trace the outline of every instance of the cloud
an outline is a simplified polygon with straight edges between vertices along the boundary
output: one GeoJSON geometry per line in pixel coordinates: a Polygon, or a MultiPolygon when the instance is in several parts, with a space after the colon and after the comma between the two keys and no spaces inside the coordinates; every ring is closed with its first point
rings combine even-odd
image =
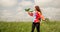
{"type": "MultiPolygon", "coordinates": [[[[34,4],[30,0],[28,1],[27,0],[25,1],[25,0],[21,0],[22,2],[19,2],[15,9],[15,7],[13,9],[8,7],[12,7],[17,4],[17,0],[0,0],[0,4],[1,6],[5,7],[4,9],[2,8],[2,10],[0,10],[0,17],[2,20],[9,20],[9,21],[23,21],[23,20],[32,20],[32,18],[25,11],[23,11],[23,9],[28,6],[29,7],[29,6],[32,6],[34,4]],[[6,8],[7,6],[8,8],[6,8]],[[9,9],[8,8],[9,8],[9,9]]],[[[41,9],[44,16],[50,18],[50,19],[55,19],[57,20],[60,19],[59,17],[60,17],[60,14],[59,14],[60,13],[60,8],[57,8],[57,7],[60,7],[60,4],[59,4],[60,3],[60,0],[39,0],[39,1],[35,0],[35,3],[41,6],[40,6],[42,9],[41,9]],[[45,8],[44,8],[45,7],[45,8]]]]}
{"type": "Polygon", "coordinates": [[[53,1],[51,0],[34,0],[36,4],[43,3],[47,3],[53,1]]]}
{"type": "Polygon", "coordinates": [[[8,10],[3,10],[2,14],[4,14],[2,16],[8,17],[12,15],[12,13],[8,10]]]}
{"type": "Polygon", "coordinates": [[[30,1],[23,1],[18,4],[21,6],[31,6],[33,3],[30,1]]]}
{"type": "Polygon", "coordinates": [[[27,20],[28,21],[28,20],[31,20],[31,17],[23,10],[23,7],[20,6],[19,7],[17,7],[17,10],[18,12],[16,13],[16,15],[14,16],[17,21],[24,21],[24,20],[26,21],[27,20]],[[30,18],[30,19],[29,19],[30,18]],[[28,19],[28,20],[27,20],[28,19]]]}
{"type": "Polygon", "coordinates": [[[6,21],[16,21],[16,17],[15,12],[13,12],[9,10],[1,10],[4,12],[0,13],[3,15],[0,16],[1,18],[1,20],[6,21]]]}
{"type": "Polygon", "coordinates": [[[60,8],[57,8],[49,7],[47,8],[42,8],[41,10],[44,16],[52,20],[56,20],[60,19],[60,8]]]}
{"type": "Polygon", "coordinates": [[[25,1],[25,0],[21,2],[18,3],[20,4],[15,7],[17,8],[14,8],[12,7],[17,4],[16,1],[17,0],[0,0],[1,2],[0,1],[1,6],[3,6],[2,10],[1,11],[0,16],[1,20],[8,21],[18,21],[16,20],[20,21],[21,19],[21,21],[29,19],[28,20],[32,19],[31,18],[25,11],[23,11],[24,6],[31,6],[32,4],[32,2],[30,1],[25,1]],[[25,3],[26,5],[24,5],[25,3]],[[10,8],[11,6],[12,8],[10,8]],[[26,3],[27,3],[28,4],[26,4],[26,3]],[[21,7],[21,5],[22,5],[22,6],[21,7]],[[6,9],[6,7],[7,7],[7,8],[6,9]]]}
{"type": "Polygon", "coordinates": [[[60,0],[35,0],[35,4],[40,6],[41,7],[51,7],[60,8],[60,0]]]}
{"type": "Polygon", "coordinates": [[[22,12],[23,8],[19,6],[18,8],[17,6],[17,11],[20,12],[22,12]]]}
{"type": "Polygon", "coordinates": [[[17,4],[17,0],[0,0],[0,5],[4,7],[9,7],[13,6],[17,4]]]}
{"type": "Polygon", "coordinates": [[[20,9],[21,11],[18,11],[17,13],[16,11],[10,11],[10,10],[2,10],[2,13],[0,14],[1,16],[0,16],[0,20],[3,20],[3,21],[23,21],[28,19],[28,20],[31,20],[31,17],[27,15],[27,13],[22,11],[20,8],[22,7],[18,7],[18,10],[20,9]],[[16,13],[15,12],[16,12],[16,13]],[[2,14],[2,15],[1,14],[2,14]],[[30,19],[29,18],[30,18],[30,19]]]}

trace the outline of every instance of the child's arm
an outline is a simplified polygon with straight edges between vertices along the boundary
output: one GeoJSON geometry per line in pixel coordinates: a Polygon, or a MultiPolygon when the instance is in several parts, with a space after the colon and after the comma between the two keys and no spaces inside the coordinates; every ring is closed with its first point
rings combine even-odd
{"type": "Polygon", "coordinates": [[[33,16],[33,13],[28,11],[28,14],[31,16],[33,16]]]}
{"type": "Polygon", "coordinates": [[[45,19],[43,15],[41,15],[42,20],[45,21],[45,19]]]}
{"type": "Polygon", "coordinates": [[[39,15],[40,15],[42,20],[45,21],[45,19],[43,15],[41,14],[43,13],[39,13],[39,15]]]}
{"type": "Polygon", "coordinates": [[[42,16],[42,20],[46,22],[48,21],[45,19],[43,15],[42,16]]]}

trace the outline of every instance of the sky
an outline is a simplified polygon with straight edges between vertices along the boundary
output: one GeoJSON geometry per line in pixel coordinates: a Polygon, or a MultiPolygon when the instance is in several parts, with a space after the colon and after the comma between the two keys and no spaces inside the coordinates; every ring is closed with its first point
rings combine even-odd
{"type": "Polygon", "coordinates": [[[47,18],[55,20],[60,20],[60,13],[59,15],[60,11],[60,3],[59,5],[60,1],[60,0],[0,0],[0,20],[7,21],[23,21],[28,20],[26,21],[32,20],[32,17],[27,14],[24,9],[27,8],[32,8],[30,9],[34,10],[34,5],[39,5],[42,12],[46,19],[47,18]]]}

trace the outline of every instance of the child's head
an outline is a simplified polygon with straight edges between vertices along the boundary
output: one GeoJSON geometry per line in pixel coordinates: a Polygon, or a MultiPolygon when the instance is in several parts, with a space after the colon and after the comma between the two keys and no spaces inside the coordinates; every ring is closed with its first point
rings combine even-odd
{"type": "Polygon", "coordinates": [[[40,10],[39,6],[35,6],[35,10],[40,12],[40,10]]]}
{"type": "Polygon", "coordinates": [[[35,6],[35,11],[37,11],[41,13],[41,11],[39,7],[40,6],[35,6]]]}

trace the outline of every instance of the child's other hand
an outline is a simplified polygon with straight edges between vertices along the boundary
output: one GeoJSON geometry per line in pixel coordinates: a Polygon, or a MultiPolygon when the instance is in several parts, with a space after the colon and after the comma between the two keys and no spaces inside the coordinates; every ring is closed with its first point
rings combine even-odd
{"type": "Polygon", "coordinates": [[[46,22],[47,22],[46,18],[45,20],[42,20],[46,22]]]}

